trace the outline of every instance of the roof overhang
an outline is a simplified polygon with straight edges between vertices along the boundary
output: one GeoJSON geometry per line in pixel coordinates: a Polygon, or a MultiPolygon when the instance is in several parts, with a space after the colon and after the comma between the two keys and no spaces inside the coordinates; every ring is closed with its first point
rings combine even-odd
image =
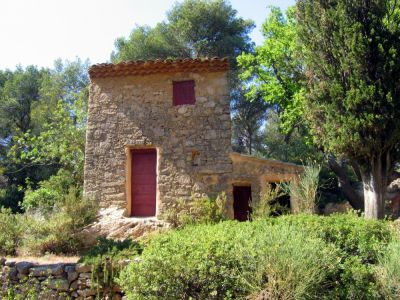
{"type": "Polygon", "coordinates": [[[98,78],[127,76],[144,75],[163,73],[194,72],[200,73],[209,72],[223,72],[229,70],[229,61],[228,57],[222,58],[213,57],[215,58],[207,58],[189,59],[191,58],[179,59],[154,60],[140,61],[142,60],[124,62],[113,64],[103,63],[105,64],[97,64],[90,67],[89,74],[91,79],[98,78]]]}

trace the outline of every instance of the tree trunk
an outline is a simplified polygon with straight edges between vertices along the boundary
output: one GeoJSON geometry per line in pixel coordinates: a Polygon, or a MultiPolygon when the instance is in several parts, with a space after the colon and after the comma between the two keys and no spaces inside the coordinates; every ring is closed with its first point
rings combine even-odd
{"type": "Polygon", "coordinates": [[[379,181],[381,181],[380,175],[376,176],[371,173],[363,175],[364,202],[365,210],[365,217],[369,219],[380,219],[384,218],[385,214],[384,207],[384,199],[385,189],[380,187],[379,181]]]}
{"type": "Polygon", "coordinates": [[[327,157],[328,159],[328,164],[331,170],[334,172],[338,179],[340,186],[341,192],[345,195],[349,202],[352,207],[357,210],[364,210],[364,199],[359,195],[351,184],[346,171],[345,167],[338,163],[335,157],[329,154],[327,157]]]}
{"type": "Polygon", "coordinates": [[[365,210],[365,217],[369,219],[383,219],[385,216],[385,199],[386,189],[388,184],[388,180],[390,176],[390,170],[392,170],[392,163],[390,159],[390,154],[388,151],[385,155],[381,155],[371,160],[371,166],[368,168],[362,168],[361,173],[363,182],[365,210]]]}

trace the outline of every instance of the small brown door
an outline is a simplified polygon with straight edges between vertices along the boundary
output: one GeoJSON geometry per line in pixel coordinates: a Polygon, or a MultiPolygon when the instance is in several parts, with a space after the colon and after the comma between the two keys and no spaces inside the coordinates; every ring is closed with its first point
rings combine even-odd
{"type": "Polygon", "coordinates": [[[234,213],[234,218],[237,220],[241,221],[245,221],[249,219],[251,212],[251,208],[250,204],[252,199],[251,198],[251,186],[234,186],[233,189],[234,205],[233,203],[234,213]]]}
{"type": "Polygon", "coordinates": [[[136,149],[131,151],[132,157],[132,172],[131,176],[132,180],[131,197],[132,201],[131,205],[132,216],[138,217],[151,216],[155,216],[156,212],[156,173],[157,155],[155,149],[136,149]]]}

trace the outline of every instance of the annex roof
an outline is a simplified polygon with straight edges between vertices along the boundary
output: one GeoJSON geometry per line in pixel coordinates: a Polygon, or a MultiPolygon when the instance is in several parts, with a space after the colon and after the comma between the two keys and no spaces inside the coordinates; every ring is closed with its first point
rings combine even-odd
{"type": "Polygon", "coordinates": [[[214,72],[227,71],[229,68],[229,61],[227,57],[222,58],[214,57],[212,58],[202,58],[192,59],[188,58],[182,59],[168,59],[162,60],[160,59],[143,61],[142,60],[123,62],[115,64],[107,63],[92,65],[89,70],[90,78],[116,77],[134,75],[146,75],[160,73],[194,72],[214,72]]]}

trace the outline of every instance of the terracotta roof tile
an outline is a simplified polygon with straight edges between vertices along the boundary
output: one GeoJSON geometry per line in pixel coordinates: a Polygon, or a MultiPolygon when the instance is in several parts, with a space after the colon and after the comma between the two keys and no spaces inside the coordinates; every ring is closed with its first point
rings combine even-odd
{"type": "Polygon", "coordinates": [[[213,58],[204,58],[192,59],[188,58],[171,60],[173,59],[160,60],[162,59],[142,61],[144,60],[131,61],[114,64],[102,63],[104,64],[98,64],[91,66],[89,70],[90,78],[115,77],[133,75],[144,75],[160,73],[192,72],[210,72],[227,71],[229,68],[229,62],[228,58],[219,58],[215,57],[213,58]]]}

